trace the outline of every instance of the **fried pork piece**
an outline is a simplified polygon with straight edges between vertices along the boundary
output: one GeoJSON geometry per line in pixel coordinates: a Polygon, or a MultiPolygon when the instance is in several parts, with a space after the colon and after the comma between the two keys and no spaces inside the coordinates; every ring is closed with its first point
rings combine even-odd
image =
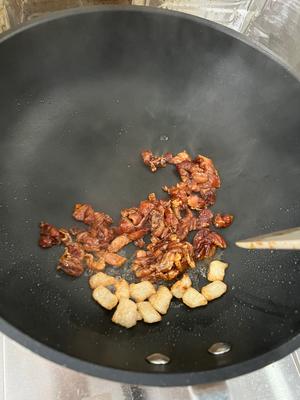
{"type": "Polygon", "coordinates": [[[192,161],[187,160],[175,165],[182,181],[185,185],[189,192],[194,192],[199,193],[204,200],[207,207],[208,206],[214,204],[215,200],[215,195],[216,189],[220,187],[220,179],[217,171],[214,165],[210,159],[203,156],[199,155],[192,161]]]}
{"type": "Polygon", "coordinates": [[[215,281],[211,283],[203,287],[202,286],[201,292],[204,297],[209,301],[211,301],[217,298],[222,296],[227,290],[227,286],[224,282],[220,281],[215,281]]]}
{"type": "Polygon", "coordinates": [[[151,296],[150,295],[149,301],[154,308],[161,314],[166,314],[169,308],[171,302],[172,296],[172,294],[169,289],[165,286],[160,286],[156,293],[151,296]]]}
{"type": "Polygon", "coordinates": [[[207,228],[203,228],[198,231],[195,236],[193,242],[194,254],[196,259],[203,259],[208,257],[212,257],[215,253],[217,247],[222,248],[226,248],[227,246],[225,241],[222,236],[215,232],[211,231],[207,228]]]}
{"type": "Polygon", "coordinates": [[[96,237],[91,235],[91,233],[87,231],[85,231],[78,233],[78,235],[76,237],[76,241],[81,244],[85,251],[90,252],[94,252],[98,251],[103,247],[100,242],[100,240],[96,237]]]}
{"type": "MultiPolygon", "coordinates": [[[[189,232],[195,230],[210,226],[213,218],[213,213],[208,209],[202,209],[197,213],[194,214],[187,205],[190,197],[186,197],[185,199],[176,197],[170,201],[162,200],[156,201],[154,209],[150,212],[149,219],[150,228],[152,236],[164,238],[175,232],[180,240],[185,239],[189,232]]],[[[198,195],[195,196],[200,199],[198,195]]]]}
{"type": "Polygon", "coordinates": [[[81,275],[84,271],[84,267],[83,262],[85,253],[80,244],[78,243],[71,243],[65,247],[64,254],[60,257],[58,266],[57,267],[58,270],[63,270],[67,274],[71,276],[77,277],[81,275]]]}
{"type": "Polygon", "coordinates": [[[145,323],[153,323],[161,321],[162,317],[161,316],[151,304],[149,301],[144,301],[137,303],[137,306],[138,310],[142,317],[145,323]]]}
{"type": "Polygon", "coordinates": [[[199,212],[198,215],[194,215],[194,214],[190,209],[186,209],[184,217],[180,221],[176,233],[180,240],[184,240],[187,236],[189,232],[200,229],[209,227],[211,223],[213,217],[213,213],[208,209],[204,209],[199,212]]]}
{"type": "Polygon", "coordinates": [[[106,214],[102,212],[98,212],[94,211],[90,205],[86,204],[76,204],[74,209],[73,216],[75,219],[84,223],[88,226],[87,230],[79,231],[76,236],[76,241],[82,244],[85,251],[89,252],[93,252],[98,251],[102,249],[106,249],[111,241],[115,236],[115,229],[111,228],[112,221],[111,217],[106,214]]]}
{"type": "Polygon", "coordinates": [[[59,245],[62,241],[62,237],[59,229],[52,225],[45,222],[41,222],[40,225],[40,234],[39,243],[40,247],[45,248],[49,248],[55,245],[59,245]]]}
{"type": "Polygon", "coordinates": [[[182,241],[187,237],[188,233],[196,227],[196,219],[194,215],[190,209],[186,209],[184,212],[184,216],[181,219],[176,232],[177,237],[182,241]]]}
{"type": "Polygon", "coordinates": [[[128,238],[127,234],[123,234],[118,236],[114,239],[112,241],[108,247],[108,251],[114,253],[116,253],[129,243],[130,243],[131,240],[128,238]]]}
{"type": "Polygon", "coordinates": [[[136,226],[142,221],[143,217],[138,208],[134,207],[130,208],[124,209],[121,210],[121,217],[126,218],[131,221],[134,226],[136,226]]]}
{"type": "Polygon", "coordinates": [[[112,285],[116,283],[116,279],[112,276],[106,274],[102,272],[100,272],[91,276],[89,280],[89,284],[92,289],[94,289],[99,286],[103,286],[104,287],[112,285]]]}
{"type": "Polygon", "coordinates": [[[197,230],[210,227],[213,218],[213,214],[211,210],[207,209],[202,209],[204,210],[199,211],[198,215],[195,219],[195,225],[192,227],[193,229],[190,230],[197,230]]]}
{"type": "Polygon", "coordinates": [[[142,214],[144,218],[148,218],[147,217],[154,208],[155,207],[155,203],[157,200],[155,193],[151,193],[148,195],[148,199],[146,200],[141,201],[139,205],[139,210],[141,214],[142,214]]]}
{"type": "Polygon", "coordinates": [[[106,263],[113,266],[119,267],[123,265],[127,260],[126,258],[117,254],[113,253],[105,252],[104,257],[106,263]]]}
{"type": "Polygon", "coordinates": [[[128,282],[124,279],[117,279],[115,282],[115,293],[116,297],[120,300],[122,297],[127,298],[131,297],[130,296],[130,291],[128,282]]]}
{"type": "MultiPolygon", "coordinates": [[[[179,183],[178,183],[174,186],[169,187],[165,186],[163,186],[163,190],[168,193],[172,201],[177,200],[174,204],[176,208],[182,209],[186,208],[188,197],[191,193],[191,191],[186,183],[182,182],[181,182],[179,183]]],[[[180,219],[180,215],[178,218],[180,219]]]]}
{"type": "Polygon", "coordinates": [[[104,269],[106,264],[105,262],[104,255],[104,251],[100,252],[97,252],[97,259],[93,254],[87,253],[86,252],[84,256],[87,267],[92,270],[100,271],[104,269]]]}
{"type": "Polygon", "coordinates": [[[208,269],[207,279],[210,281],[223,281],[225,274],[225,270],[227,269],[228,265],[227,263],[222,262],[218,260],[215,260],[211,262],[208,269]]]}
{"type": "Polygon", "coordinates": [[[167,164],[173,157],[171,153],[166,153],[161,156],[154,156],[152,152],[149,150],[145,150],[141,152],[141,154],[142,158],[145,165],[149,167],[152,172],[155,172],[158,168],[162,168],[166,166],[167,164]]]}
{"type": "Polygon", "coordinates": [[[178,229],[179,221],[176,215],[173,210],[171,201],[161,200],[156,200],[154,203],[154,209],[150,212],[148,217],[148,221],[150,228],[151,235],[154,237],[163,239],[167,237],[172,233],[176,233],[177,229],[178,229]]]}
{"type": "Polygon", "coordinates": [[[187,197],[187,203],[190,208],[194,210],[199,210],[203,209],[206,205],[206,203],[204,199],[198,195],[196,194],[192,194],[187,197]]]}
{"type": "Polygon", "coordinates": [[[179,299],[182,298],[187,289],[191,287],[192,283],[191,280],[187,274],[184,274],[182,278],[173,284],[171,288],[171,292],[173,295],[175,297],[179,299]]]}
{"type": "Polygon", "coordinates": [[[81,221],[88,225],[100,225],[105,224],[109,225],[113,222],[110,216],[102,212],[95,212],[91,206],[87,204],[83,204],[79,203],[74,206],[73,216],[76,220],[81,221]]]}
{"type": "Polygon", "coordinates": [[[93,291],[92,295],[95,301],[99,303],[100,305],[108,310],[110,310],[114,308],[118,303],[118,299],[117,298],[110,290],[103,286],[97,286],[93,291]]]}
{"type": "Polygon", "coordinates": [[[136,241],[142,239],[149,231],[149,229],[147,228],[141,228],[127,234],[129,239],[132,241],[136,241]]]}
{"type": "Polygon", "coordinates": [[[185,150],[179,153],[175,156],[172,157],[168,162],[171,164],[175,164],[175,165],[179,164],[184,161],[191,161],[191,158],[188,153],[185,150]]]}
{"type": "Polygon", "coordinates": [[[224,228],[228,227],[232,224],[233,220],[233,216],[229,214],[223,214],[217,213],[214,217],[213,222],[214,226],[218,228],[224,228]]]}
{"type": "Polygon", "coordinates": [[[155,281],[160,279],[167,280],[171,280],[177,277],[180,273],[185,271],[189,267],[194,268],[195,264],[193,258],[193,246],[188,242],[180,242],[176,235],[171,235],[167,240],[155,240],[147,246],[147,252],[137,252],[136,257],[133,262],[132,268],[138,278],[142,280],[148,280],[155,281]]]}
{"type": "Polygon", "coordinates": [[[153,294],[156,292],[154,287],[152,283],[148,281],[144,281],[136,284],[133,283],[129,285],[130,291],[130,297],[137,302],[139,302],[143,301],[147,299],[153,294]]]}
{"type": "Polygon", "coordinates": [[[139,239],[134,241],[134,245],[137,247],[142,248],[146,245],[145,241],[141,238],[139,239]]]}
{"type": "Polygon", "coordinates": [[[72,243],[73,241],[72,237],[71,232],[64,228],[60,228],[59,231],[61,238],[61,243],[62,243],[67,246],[68,245],[72,243]]]}
{"type": "Polygon", "coordinates": [[[148,217],[150,211],[155,207],[151,203],[151,210],[148,205],[142,203],[146,203],[146,201],[140,203],[139,208],[133,207],[134,208],[125,209],[121,210],[121,219],[119,225],[118,230],[121,234],[125,234],[129,241],[135,241],[140,239],[150,231],[147,225],[148,217]]]}
{"type": "Polygon", "coordinates": [[[195,308],[201,306],[203,306],[207,304],[207,300],[204,296],[204,295],[199,292],[195,289],[191,287],[187,289],[183,295],[182,299],[184,304],[191,308],[195,308]]]}
{"type": "Polygon", "coordinates": [[[139,315],[137,310],[137,306],[135,302],[129,299],[122,297],[120,300],[115,312],[114,313],[111,321],[122,326],[126,328],[130,328],[136,325],[137,320],[139,319],[139,315]]]}
{"type": "Polygon", "coordinates": [[[83,262],[85,253],[83,247],[79,243],[73,242],[70,232],[64,228],[58,229],[52,225],[42,222],[40,225],[40,236],[39,245],[44,248],[48,248],[55,245],[64,244],[65,248],[63,255],[60,257],[58,266],[57,267],[58,270],[63,270],[67,274],[71,276],[77,277],[83,274],[84,268],[84,264],[83,262]]]}

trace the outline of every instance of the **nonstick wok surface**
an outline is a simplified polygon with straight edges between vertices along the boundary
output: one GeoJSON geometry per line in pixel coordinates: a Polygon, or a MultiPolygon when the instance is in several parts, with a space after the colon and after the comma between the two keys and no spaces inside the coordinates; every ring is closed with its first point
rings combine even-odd
{"type": "Polygon", "coordinates": [[[300,254],[295,251],[247,251],[234,247],[235,240],[257,234],[300,225],[300,134],[300,83],[288,70],[266,54],[244,42],[238,35],[207,21],[181,14],[140,8],[97,8],[64,13],[31,24],[3,37],[0,41],[0,306],[3,332],[47,358],[83,372],[115,380],[141,384],[164,385],[181,385],[219,380],[253,370],[281,357],[299,346],[300,314],[300,254]],[[55,270],[62,248],[43,250],[37,246],[39,221],[44,220],[59,226],[73,226],[71,211],[76,202],[89,203],[117,218],[120,209],[138,204],[150,191],[161,195],[161,185],[175,183],[176,177],[171,167],[152,175],[142,163],[139,154],[146,147],[158,153],[185,149],[193,155],[204,154],[213,159],[221,175],[222,183],[214,210],[234,213],[236,222],[223,233],[230,246],[222,256],[230,265],[226,277],[229,290],[226,295],[203,308],[191,310],[176,301],[161,322],[152,326],[140,323],[129,331],[111,323],[111,315],[92,301],[87,276],[73,279],[55,270]],[[164,367],[151,365],[144,360],[146,356],[158,352],[168,355],[172,361],[164,367]],[[231,344],[232,350],[224,356],[212,356],[207,350],[211,344],[222,341],[231,344]]]}

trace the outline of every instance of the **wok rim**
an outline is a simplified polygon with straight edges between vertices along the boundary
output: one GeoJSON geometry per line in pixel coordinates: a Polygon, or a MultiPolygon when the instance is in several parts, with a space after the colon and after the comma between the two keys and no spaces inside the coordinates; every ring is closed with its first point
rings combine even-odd
{"type": "Polygon", "coordinates": [[[38,341],[15,327],[0,317],[0,330],[11,339],[40,356],[57,364],[85,374],[107,380],[136,385],[157,386],[163,387],[186,386],[199,384],[214,383],[243,375],[252,372],[268,365],[288,355],[299,348],[300,344],[300,334],[298,334],[283,344],[256,357],[245,361],[211,370],[196,372],[195,371],[189,372],[168,373],[160,372],[138,372],[130,370],[113,368],[97,364],[74,357],[48,346],[38,341]]]}
{"type": "Polygon", "coordinates": [[[213,21],[193,15],[177,11],[158,8],[147,6],[136,6],[130,5],[126,6],[118,5],[99,5],[97,6],[86,6],[71,8],[64,10],[51,12],[45,15],[37,17],[33,20],[23,22],[15,27],[1,33],[0,34],[0,45],[6,40],[26,30],[42,24],[67,17],[83,14],[88,14],[98,12],[139,12],[153,14],[161,14],[178,17],[205,25],[240,41],[268,57],[278,64],[290,74],[300,83],[300,72],[295,71],[285,60],[275,53],[271,51],[268,47],[260,43],[256,43],[249,39],[246,35],[213,21]]]}
{"type": "MultiPolygon", "coordinates": [[[[241,362],[211,370],[196,372],[172,373],[156,372],[138,372],[130,370],[108,367],[74,357],[46,345],[33,338],[8,322],[0,315],[0,330],[7,336],[42,357],[63,366],[85,374],[113,381],[138,385],[161,386],[184,386],[205,383],[212,383],[236,377],[259,369],[286,356],[300,347],[300,332],[284,343],[256,357],[241,362]]],[[[0,45],[11,38],[20,33],[45,23],[78,15],[100,12],[129,12],[148,13],[153,15],[160,14],[177,17],[192,21],[209,27],[244,43],[281,66],[289,74],[300,83],[300,76],[286,62],[263,45],[257,45],[242,34],[215,22],[206,19],[176,11],[140,6],[121,6],[113,5],[105,6],[80,7],[54,12],[49,14],[21,24],[14,28],[0,34],[0,45]]]]}

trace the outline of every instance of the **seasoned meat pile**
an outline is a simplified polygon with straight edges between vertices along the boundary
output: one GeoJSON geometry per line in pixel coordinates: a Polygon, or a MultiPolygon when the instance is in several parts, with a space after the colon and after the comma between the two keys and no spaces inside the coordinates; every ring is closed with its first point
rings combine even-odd
{"type": "Polygon", "coordinates": [[[58,263],[58,268],[72,276],[80,276],[86,268],[97,271],[103,270],[107,264],[113,266],[120,267],[128,260],[117,252],[130,243],[134,243],[137,249],[132,265],[132,269],[139,280],[172,280],[178,277],[189,268],[196,268],[196,261],[213,256],[218,248],[226,248],[226,243],[222,236],[211,228],[225,228],[231,225],[233,219],[233,215],[217,213],[214,215],[210,208],[216,201],[216,192],[220,185],[220,177],[211,159],[199,155],[193,160],[185,150],[174,156],[170,153],[166,153],[161,156],[157,156],[147,149],[141,153],[144,163],[153,172],[170,164],[174,165],[181,180],[174,186],[164,186],[163,190],[168,194],[168,199],[159,199],[153,192],[136,207],[121,209],[119,225],[114,225],[111,217],[105,213],[96,211],[89,204],[76,204],[73,213],[74,219],[84,224],[82,226],[68,229],[56,227],[44,222],[40,223],[40,236],[39,245],[43,248],[49,248],[56,245],[63,245],[65,250],[58,263]],[[196,232],[192,241],[189,241],[189,234],[192,230],[196,232]],[[143,239],[148,236],[148,245],[143,239]]]}

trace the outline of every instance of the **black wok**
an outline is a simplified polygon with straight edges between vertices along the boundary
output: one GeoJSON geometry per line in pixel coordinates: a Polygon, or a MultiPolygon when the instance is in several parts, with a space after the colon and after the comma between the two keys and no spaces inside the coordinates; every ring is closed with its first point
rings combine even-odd
{"type": "Polygon", "coordinates": [[[234,247],[234,241],[240,238],[300,225],[300,83],[288,70],[270,56],[245,42],[239,35],[210,22],[181,14],[140,8],[96,8],[68,12],[34,22],[2,37],[0,41],[0,266],[1,326],[4,333],[43,356],[80,371],[105,378],[139,384],[164,385],[183,385],[220,380],[254,370],[280,358],[298,347],[300,342],[300,254],[295,251],[250,252],[234,247]],[[121,329],[110,322],[110,314],[92,302],[86,276],[73,280],[54,269],[61,249],[42,250],[37,246],[39,220],[46,220],[58,226],[72,226],[71,211],[75,202],[87,202],[117,218],[119,208],[135,205],[150,192],[160,193],[160,186],[175,181],[175,175],[170,168],[153,175],[141,163],[139,153],[144,147],[157,152],[186,150],[193,154],[205,154],[214,160],[223,180],[214,210],[232,212],[236,217],[234,224],[224,234],[230,246],[222,257],[231,264],[226,277],[230,292],[205,308],[192,310],[176,303],[161,323],[151,326],[142,323],[130,330],[121,329]],[[154,366],[145,361],[146,356],[157,351],[172,358],[167,366],[154,366]],[[231,351],[221,356],[214,356],[207,351],[210,345],[221,341],[231,344],[231,351]]]}

